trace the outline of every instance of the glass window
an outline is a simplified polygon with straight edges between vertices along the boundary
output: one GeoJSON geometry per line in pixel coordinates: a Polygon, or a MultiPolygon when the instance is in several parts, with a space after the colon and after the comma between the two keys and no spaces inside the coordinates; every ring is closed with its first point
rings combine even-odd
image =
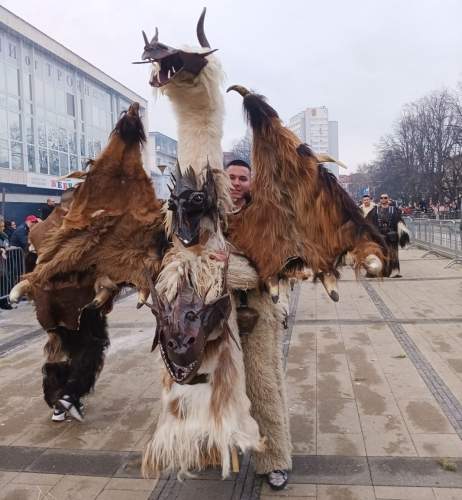
{"type": "Polygon", "coordinates": [[[84,157],[86,155],[85,142],[85,136],[82,135],[81,137],[80,144],[80,155],[84,157]]]}
{"type": "Polygon", "coordinates": [[[66,94],[67,104],[67,114],[73,116],[75,116],[75,99],[73,95],[68,93],[66,94]]]}
{"type": "Polygon", "coordinates": [[[72,171],[76,171],[78,168],[78,161],[77,156],[70,155],[70,170],[72,171]]]}
{"type": "Polygon", "coordinates": [[[0,139],[0,168],[4,168],[8,169],[9,167],[9,157],[8,142],[5,140],[0,139]]]}
{"type": "Polygon", "coordinates": [[[69,132],[69,152],[72,154],[77,154],[77,136],[75,132],[69,132]]]}
{"type": "Polygon", "coordinates": [[[25,121],[25,130],[26,142],[30,144],[34,144],[34,141],[33,118],[30,116],[26,116],[25,121]]]}
{"type": "Polygon", "coordinates": [[[12,168],[16,170],[24,170],[23,154],[22,149],[22,143],[18,142],[11,142],[11,152],[12,168]]]}
{"type": "Polygon", "coordinates": [[[53,175],[59,176],[59,157],[58,153],[54,151],[49,151],[50,174],[53,175]]]}
{"type": "Polygon", "coordinates": [[[37,125],[38,131],[38,140],[39,146],[45,147],[47,146],[46,129],[45,121],[42,119],[38,119],[37,125]]]}
{"type": "Polygon", "coordinates": [[[20,115],[17,113],[8,112],[8,116],[10,139],[13,141],[22,141],[22,138],[20,122],[20,115]]]}
{"type": "Polygon", "coordinates": [[[27,145],[27,153],[28,167],[28,171],[33,172],[35,172],[35,150],[34,146],[30,145],[27,145]]]}
{"type": "Polygon", "coordinates": [[[10,111],[19,112],[21,108],[21,104],[20,99],[19,99],[15,97],[8,97],[8,108],[10,111]]]}
{"type": "Polygon", "coordinates": [[[0,92],[6,93],[7,92],[7,88],[5,74],[3,63],[0,67],[0,92]]]}
{"type": "Polygon", "coordinates": [[[39,149],[39,155],[40,169],[40,173],[47,174],[48,174],[48,163],[47,150],[45,149],[39,149]]]}
{"type": "Polygon", "coordinates": [[[20,96],[19,77],[19,69],[8,65],[6,65],[7,83],[8,92],[13,95],[20,96]]]}
{"type": "Polygon", "coordinates": [[[0,137],[8,138],[8,135],[7,117],[7,113],[5,109],[0,109],[0,137]]]}
{"type": "Polygon", "coordinates": [[[67,132],[65,128],[60,127],[58,133],[58,142],[59,150],[62,151],[68,151],[68,145],[67,132]]]}
{"type": "Polygon", "coordinates": [[[65,153],[59,153],[60,165],[60,175],[65,175],[69,173],[69,158],[67,154],[65,153]]]}
{"type": "MultiPolygon", "coordinates": [[[[58,132],[56,127],[51,123],[47,122],[47,131],[48,147],[52,149],[58,149],[58,132]]],[[[50,166],[51,168],[51,164],[50,162],[50,166]]]]}

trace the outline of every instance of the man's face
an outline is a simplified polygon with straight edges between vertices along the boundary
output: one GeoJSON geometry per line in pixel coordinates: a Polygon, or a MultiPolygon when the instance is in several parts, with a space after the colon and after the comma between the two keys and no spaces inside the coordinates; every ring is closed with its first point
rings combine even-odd
{"type": "Polygon", "coordinates": [[[380,197],[380,202],[381,206],[386,207],[389,205],[389,196],[386,194],[382,194],[380,197]]]}
{"type": "Polygon", "coordinates": [[[369,205],[370,207],[370,202],[371,202],[370,198],[368,196],[364,196],[366,197],[363,197],[363,202],[364,206],[368,207],[369,205]]]}
{"type": "Polygon", "coordinates": [[[55,205],[55,203],[53,199],[47,199],[47,205],[51,207],[54,207],[55,205]]]}
{"type": "Polygon", "coordinates": [[[232,187],[231,192],[231,196],[234,201],[240,201],[244,199],[246,194],[250,191],[251,178],[249,169],[243,166],[231,165],[226,170],[229,177],[231,181],[232,187]]]}

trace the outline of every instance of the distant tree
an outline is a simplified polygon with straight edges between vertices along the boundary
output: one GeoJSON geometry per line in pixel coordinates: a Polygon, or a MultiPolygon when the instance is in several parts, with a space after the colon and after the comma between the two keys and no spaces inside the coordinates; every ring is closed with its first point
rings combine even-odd
{"type": "Polygon", "coordinates": [[[251,160],[252,141],[249,132],[246,135],[234,143],[232,151],[236,159],[240,159],[245,161],[250,164],[251,160]]]}

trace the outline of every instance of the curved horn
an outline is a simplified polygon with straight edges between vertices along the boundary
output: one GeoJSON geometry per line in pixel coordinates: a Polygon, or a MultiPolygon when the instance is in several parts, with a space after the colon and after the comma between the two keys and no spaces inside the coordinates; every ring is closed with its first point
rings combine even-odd
{"type": "Polygon", "coordinates": [[[158,37],[159,33],[158,31],[158,27],[156,27],[155,30],[155,34],[150,43],[153,44],[158,42],[158,37]]]}
{"type": "Polygon", "coordinates": [[[339,302],[339,295],[337,287],[337,280],[335,276],[328,272],[320,273],[319,278],[325,289],[330,298],[335,302],[339,302]]]}
{"type": "Polygon", "coordinates": [[[226,92],[229,92],[233,90],[240,94],[243,97],[248,96],[246,95],[250,94],[250,91],[244,87],[239,85],[233,85],[229,87],[228,88],[226,92]]]}
{"type": "Polygon", "coordinates": [[[149,46],[149,41],[145,32],[143,30],[142,32],[143,37],[145,44],[145,46],[149,46]]]}
{"type": "Polygon", "coordinates": [[[9,301],[12,303],[18,303],[21,298],[22,297],[28,293],[30,293],[32,289],[30,282],[27,280],[22,280],[14,286],[10,292],[9,297],[9,301]]]}
{"type": "Polygon", "coordinates": [[[198,21],[197,26],[197,37],[201,47],[210,48],[210,45],[206,37],[204,30],[204,21],[206,12],[206,8],[205,6],[198,21]]]}

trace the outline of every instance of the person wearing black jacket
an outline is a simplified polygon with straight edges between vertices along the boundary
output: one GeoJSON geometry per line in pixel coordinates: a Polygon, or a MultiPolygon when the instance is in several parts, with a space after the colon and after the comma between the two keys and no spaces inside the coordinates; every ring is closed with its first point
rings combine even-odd
{"type": "Polygon", "coordinates": [[[401,278],[398,248],[399,244],[402,248],[410,242],[409,233],[402,217],[401,210],[390,203],[390,197],[386,194],[380,195],[380,203],[373,208],[367,215],[366,219],[378,228],[379,232],[383,235],[390,251],[390,260],[389,264],[392,278],[401,278]]]}

